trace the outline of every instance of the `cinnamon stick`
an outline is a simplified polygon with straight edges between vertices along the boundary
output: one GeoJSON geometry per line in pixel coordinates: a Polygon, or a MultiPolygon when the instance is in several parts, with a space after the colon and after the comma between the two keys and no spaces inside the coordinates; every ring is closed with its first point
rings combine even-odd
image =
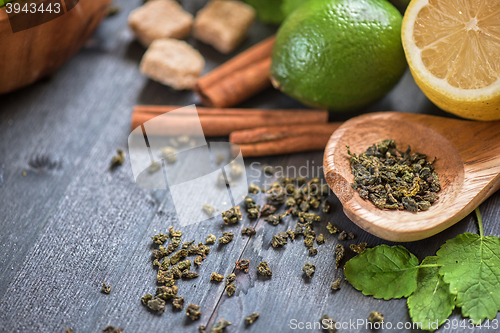
{"type": "Polygon", "coordinates": [[[298,137],[291,137],[275,141],[264,142],[252,144],[245,144],[239,145],[243,157],[249,157],[266,156],[286,154],[318,150],[321,150],[325,148],[330,136],[308,137],[310,136],[300,136],[298,137]]]}
{"type": "Polygon", "coordinates": [[[273,127],[256,128],[251,130],[239,131],[231,133],[230,138],[230,142],[238,144],[244,158],[245,157],[264,156],[286,154],[324,149],[331,135],[341,124],[339,123],[330,123],[326,124],[314,124],[295,126],[273,127]]]}
{"type": "Polygon", "coordinates": [[[263,90],[271,86],[269,75],[271,63],[271,57],[268,57],[226,76],[218,82],[202,90],[197,90],[199,96],[203,105],[211,107],[218,107],[222,108],[234,106],[263,90]]]}
{"type": "Polygon", "coordinates": [[[274,141],[290,137],[305,136],[330,136],[342,123],[326,123],[324,124],[318,124],[296,125],[284,126],[266,127],[256,128],[248,130],[235,131],[230,134],[230,142],[238,144],[258,143],[261,142],[274,141]]]}
{"type": "Polygon", "coordinates": [[[200,97],[203,104],[207,106],[216,107],[231,107],[243,101],[270,86],[269,74],[271,62],[271,58],[275,37],[272,36],[248,49],[212,71],[199,78],[195,87],[195,91],[200,97]]]}
{"type": "Polygon", "coordinates": [[[283,126],[301,124],[309,124],[326,123],[328,120],[328,111],[304,109],[281,109],[275,110],[253,109],[224,109],[197,107],[198,117],[175,115],[167,117],[160,117],[153,121],[150,120],[160,115],[173,110],[179,109],[181,106],[135,106],[132,116],[132,130],[144,123],[148,121],[148,135],[191,135],[196,134],[197,125],[200,121],[205,136],[225,136],[235,131],[266,126],[283,126]]]}
{"type": "Polygon", "coordinates": [[[273,35],[246,50],[198,79],[195,89],[205,89],[219,81],[226,76],[244,68],[254,63],[269,57],[271,56],[275,40],[275,36],[273,35]]]}

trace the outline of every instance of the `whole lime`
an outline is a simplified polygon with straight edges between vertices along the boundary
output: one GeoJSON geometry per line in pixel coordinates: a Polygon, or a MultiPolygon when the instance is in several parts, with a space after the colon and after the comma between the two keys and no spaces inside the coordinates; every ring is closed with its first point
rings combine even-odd
{"type": "Polygon", "coordinates": [[[406,62],[401,41],[401,27],[402,17],[398,10],[386,0],[310,0],[287,17],[278,31],[272,59],[271,78],[274,86],[294,98],[310,106],[342,111],[362,107],[384,96],[400,79],[406,68],[406,62]]]}

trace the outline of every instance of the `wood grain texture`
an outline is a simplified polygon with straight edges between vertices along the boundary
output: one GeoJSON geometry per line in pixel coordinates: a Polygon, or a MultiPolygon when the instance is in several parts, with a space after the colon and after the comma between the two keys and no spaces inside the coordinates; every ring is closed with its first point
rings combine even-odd
{"type": "Polygon", "coordinates": [[[325,151],[324,163],[326,179],[343,204],[344,211],[349,218],[365,230],[382,238],[393,241],[414,241],[429,237],[451,226],[469,214],[488,197],[500,188],[500,122],[477,122],[449,119],[424,115],[385,112],[356,117],[345,123],[331,137],[325,151]],[[363,200],[350,185],[354,180],[346,148],[347,145],[355,155],[364,152],[371,144],[380,142],[389,138],[395,140],[401,151],[410,145],[413,151],[426,154],[431,159],[438,158],[434,165],[439,176],[442,189],[438,194],[440,199],[427,210],[419,212],[379,210],[369,201],[363,200]]]}
{"type": "Polygon", "coordinates": [[[75,54],[92,34],[98,25],[107,14],[111,0],[80,0],[78,6],[65,14],[50,21],[32,28],[14,33],[9,22],[9,18],[5,8],[0,8],[0,43],[1,47],[0,52],[0,94],[8,92],[30,84],[50,74],[75,54]]]}
{"type": "MultiPolygon", "coordinates": [[[[341,322],[366,318],[371,310],[379,310],[393,324],[410,320],[404,300],[383,301],[364,296],[343,280],[341,291],[331,292],[329,283],[342,275],[342,269],[334,270],[333,249],[338,241],[327,233],[325,226],[327,221],[357,235],[355,242],[367,241],[371,246],[391,243],[372,236],[351,222],[342,211],[340,202],[330,194],[333,210],[314,230],[326,235],[326,243],[319,246],[317,257],[308,257],[307,250],[300,239],[278,251],[269,245],[272,235],[295,224],[289,220],[275,227],[262,221],[242,220],[241,226],[258,225],[258,234],[250,238],[239,235],[239,226],[222,229],[235,232],[235,239],[226,247],[214,247],[200,268],[200,278],[179,282],[179,293],[189,302],[199,303],[203,314],[202,319],[194,323],[187,321],[184,312],[172,312],[170,306],[161,317],[149,312],[140,304],[140,296],[155,289],[155,271],[151,266],[151,236],[172,226],[179,227],[169,191],[144,190],[135,186],[129,161],[113,172],[109,172],[109,160],[118,148],[126,148],[132,110],[136,104],[189,105],[198,102],[192,92],[177,92],[143,77],[137,68],[144,50],[132,37],[126,26],[127,14],[143,2],[116,0],[123,12],[104,21],[86,46],[48,80],[0,97],[0,284],[0,332],[62,332],[69,326],[76,332],[99,332],[108,324],[124,327],[124,332],[196,332],[197,325],[211,323],[222,317],[234,322],[225,332],[319,332],[319,330],[291,330],[289,320],[316,322],[324,312],[341,322]],[[250,273],[237,273],[237,292],[231,299],[223,294],[223,286],[208,281],[211,272],[230,273],[237,258],[251,259],[250,273]],[[59,169],[39,173],[27,164],[35,155],[47,155],[63,164],[59,169]],[[268,282],[255,275],[255,266],[262,260],[267,260],[274,274],[268,282]],[[301,269],[306,260],[317,265],[316,275],[308,282],[303,277],[301,269]],[[252,327],[244,327],[243,317],[255,310],[262,314],[252,327]],[[100,291],[102,281],[112,285],[112,294],[104,295],[100,291]]],[[[357,114],[385,110],[391,110],[447,116],[429,102],[406,72],[399,85],[385,98],[365,109],[347,114],[331,114],[331,121],[344,121],[357,114]]],[[[321,174],[323,151],[245,160],[249,181],[261,184],[271,182],[280,175],[268,177],[258,172],[264,164],[280,166],[292,176],[293,170],[321,174]]],[[[477,232],[475,220],[470,215],[450,228],[426,240],[403,244],[420,259],[433,254],[446,240],[464,232],[477,232]]],[[[237,107],[258,108],[304,108],[299,104],[271,88],[237,107]]],[[[500,193],[496,192],[481,205],[486,235],[500,235],[500,193]]],[[[184,240],[202,240],[209,233],[221,233],[222,218],[217,217],[182,229],[184,240]]],[[[207,72],[230,58],[195,40],[188,39],[207,59],[207,72]]],[[[273,34],[276,29],[256,23],[238,52],[273,34]]],[[[195,14],[205,4],[204,0],[183,0],[183,8],[195,14]]],[[[494,332],[483,328],[471,329],[441,329],[437,332],[494,332]]],[[[371,332],[364,328],[346,328],[341,332],[371,332]]],[[[254,196],[259,204],[265,201],[263,194],[254,196]]],[[[450,319],[461,320],[459,313],[454,312],[450,319]]],[[[415,332],[409,328],[394,332],[415,332]]]]}

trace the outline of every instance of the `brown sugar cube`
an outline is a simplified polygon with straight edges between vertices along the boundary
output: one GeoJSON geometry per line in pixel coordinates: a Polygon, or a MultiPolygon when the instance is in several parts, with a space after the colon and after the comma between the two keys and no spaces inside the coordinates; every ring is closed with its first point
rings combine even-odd
{"type": "Polygon", "coordinates": [[[187,37],[190,33],[193,20],[193,16],[189,13],[183,10],[177,2],[169,0],[156,0],[148,2],[142,6],[132,11],[129,16],[128,22],[136,37],[143,46],[148,47],[154,40],[162,38],[171,38],[182,39],[187,37]]]}
{"type": "Polygon", "coordinates": [[[153,42],[143,57],[140,65],[140,69],[143,74],[154,80],[178,90],[193,88],[204,67],[205,63],[204,59],[200,53],[184,41],[168,38],[163,39],[158,39],[153,42]]]}
{"type": "Polygon", "coordinates": [[[255,18],[255,12],[252,7],[239,1],[227,1],[215,0],[209,2],[203,9],[199,11],[195,19],[193,27],[193,34],[195,38],[205,43],[209,44],[222,53],[230,53],[242,42],[255,18]]]}

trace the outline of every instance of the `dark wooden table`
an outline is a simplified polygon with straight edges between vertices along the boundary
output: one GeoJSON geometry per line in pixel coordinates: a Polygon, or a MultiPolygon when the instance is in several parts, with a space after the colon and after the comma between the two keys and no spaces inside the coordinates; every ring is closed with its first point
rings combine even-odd
{"type": "MultiPolygon", "coordinates": [[[[123,10],[116,16],[106,19],[83,50],[50,77],[29,87],[0,97],[0,332],[62,332],[70,326],[76,332],[99,332],[109,324],[123,327],[125,332],[196,332],[199,324],[210,326],[222,317],[233,322],[226,332],[315,332],[319,329],[293,329],[295,323],[316,323],[324,313],[343,323],[366,318],[371,310],[383,312],[387,321],[393,324],[410,322],[405,299],[386,301],[364,296],[343,280],[341,290],[332,293],[330,283],[343,276],[342,270],[334,268],[334,247],[339,241],[327,232],[325,221],[315,229],[326,236],[326,243],[317,247],[319,254],[311,258],[301,239],[278,250],[270,246],[271,236],[294,226],[295,220],[287,219],[284,224],[273,226],[262,220],[250,221],[245,217],[239,226],[222,228],[221,216],[182,228],[184,240],[204,241],[208,232],[218,235],[227,230],[235,232],[235,240],[226,246],[212,246],[211,252],[198,270],[200,278],[179,282],[179,294],[189,303],[200,304],[203,315],[199,321],[191,322],[183,312],[174,312],[169,304],[164,314],[156,316],[141,305],[140,297],[155,290],[156,272],[151,265],[152,235],[178,225],[170,193],[164,190],[144,190],[135,185],[129,161],[112,173],[109,169],[110,159],[118,148],[126,148],[132,109],[135,104],[160,104],[187,105],[197,102],[191,91],[176,92],[140,75],[138,64],[145,50],[134,40],[126,24],[127,14],[143,1],[117,1],[123,10]],[[208,280],[212,271],[228,275],[239,258],[251,259],[250,273],[237,272],[235,296],[229,298],[224,292],[224,284],[214,284],[208,280]],[[269,262],[274,276],[269,281],[257,276],[255,266],[262,260],[269,262]],[[55,163],[55,168],[41,171],[31,165],[43,155],[55,163]],[[311,280],[304,277],[301,268],[308,260],[316,265],[316,273],[311,280]],[[239,234],[240,226],[256,225],[257,234],[250,239],[239,234]],[[252,327],[246,327],[242,318],[255,311],[262,314],[252,327]],[[112,285],[111,295],[100,293],[102,281],[112,285]]],[[[392,110],[449,116],[435,107],[420,91],[408,71],[397,87],[382,100],[359,112],[331,115],[332,120],[341,121],[365,112],[392,110]]],[[[463,232],[478,232],[475,218],[471,215],[447,230],[426,240],[403,244],[421,259],[432,254],[447,240],[463,232]]],[[[277,166],[306,166],[312,176],[322,164],[323,151],[245,160],[248,167],[253,162],[277,166]]],[[[366,241],[371,245],[390,244],[363,231],[347,219],[338,200],[330,194],[333,212],[323,217],[342,229],[356,234],[356,242],[366,241]]],[[[303,106],[270,88],[241,106],[247,107],[278,108],[294,108],[303,106]]],[[[496,193],[481,206],[486,236],[500,234],[500,193],[496,193]]],[[[272,34],[276,29],[256,22],[239,52],[272,34]]],[[[229,58],[192,39],[188,39],[206,58],[208,71],[229,58]]],[[[272,180],[247,167],[248,180],[261,184],[272,180]]],[[[204,0],[184,0],[182,5],[193,14],[203,6],[204,0]]],[[[368,332],[367,328],[349,326],[340,332],[368,332]]],[[[455,311],[449,320],[462,320],[459,312],[455,311]]],[[[256,200],[261,204],[266,199],[260,193],[256,200]]],[[[440,332],[454,332],[458,330],[440,328],[440,332]]],[[[407,333],[412,329],[393,329],[407,333]]]]}

